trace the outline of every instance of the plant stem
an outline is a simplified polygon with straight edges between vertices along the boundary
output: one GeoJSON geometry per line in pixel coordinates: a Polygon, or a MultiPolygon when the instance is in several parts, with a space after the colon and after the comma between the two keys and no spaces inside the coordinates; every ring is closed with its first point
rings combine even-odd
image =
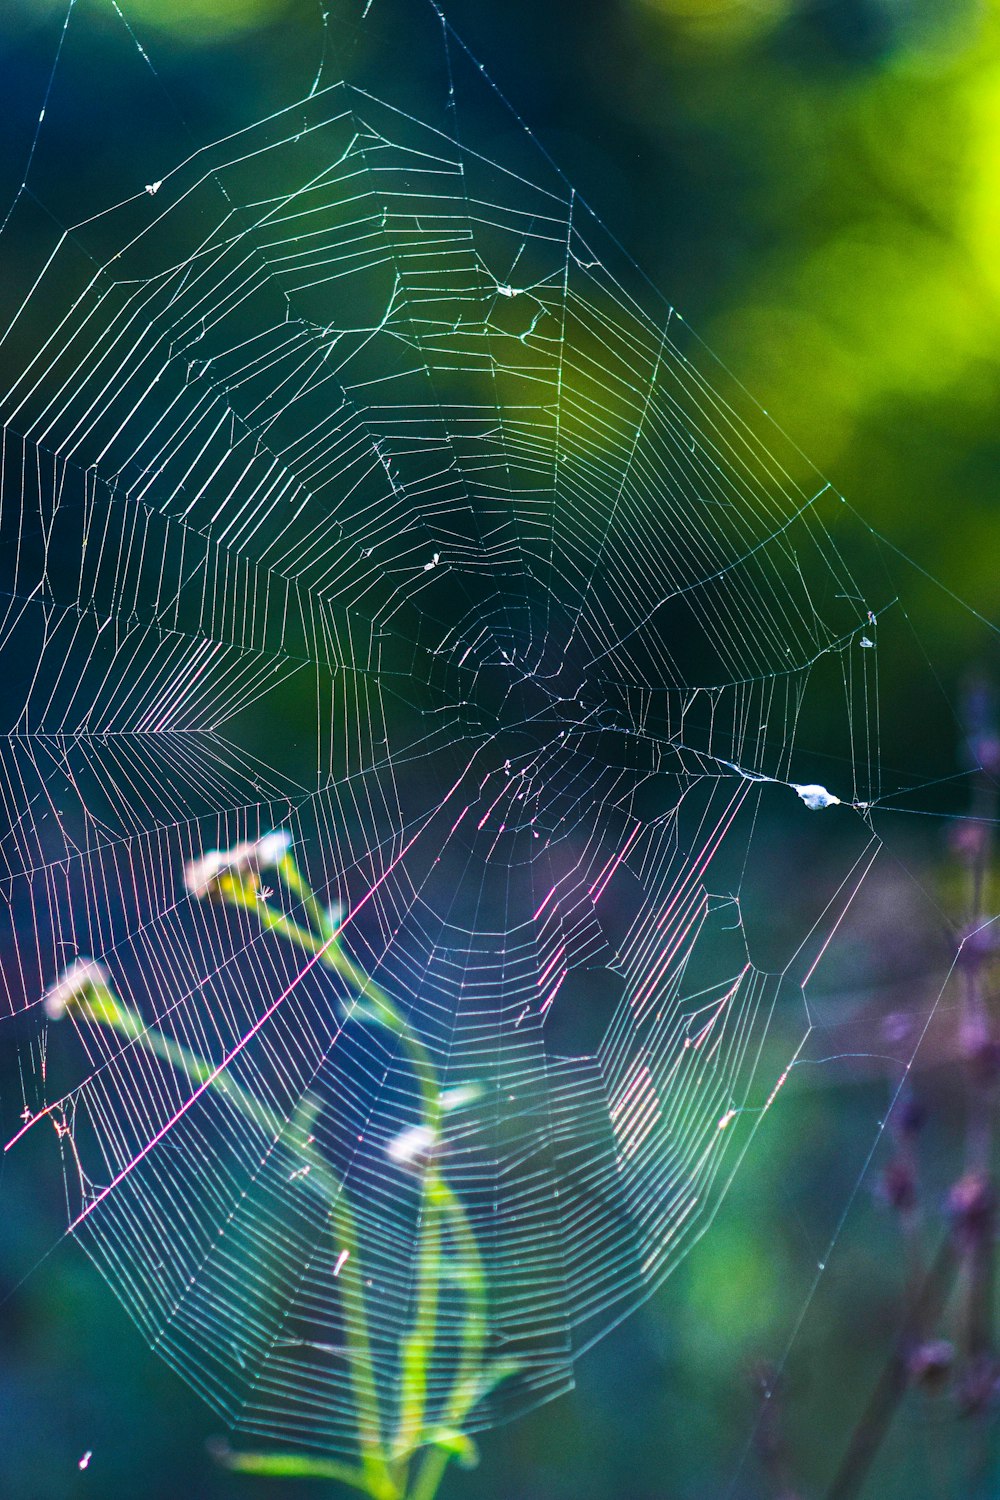
{"type": "Polygon", "coordinates": [[[422,1167],[414,1305],[411,1325],[401,1344],[399,1416],[391,1449],[387,1447],[380,1410],[378,1380],[369,1329],[361,1248],[351,1198],[313,1143],[312,1127],[319,1104],[305,1095],[289,1120],[245,1090],[208,1060],[128,1010],[106,983],[92,980],[71,1001],[81,1018],[119,1033],[129,1045],[144,1049],[196,1084],[206,1084],[277,1141],[284,1139],[307,1160],[308,1183],[326,1202],[337,1258],[349,1379],[355,1412],[360,1465],[293,1454],[224,1451],[219,1458],[231,1469],[247,1473],[334,1480],[366,1493],[373,1500],[434,1500],[452,1457],[474,1460],[475,1448],[459,1429],[478,1400],[514,1370],[500,1361],[485,1371],[483,1362],[487,1330],[486,1279],[482,1256],[464,1204],[443,1175],[436,1154],[444,1107],[433,1057],[388,996],[345,953],[338,925],[304,880],[291,854],[285,854],[274,864],[284,887],[300,905],[308,926],[269,905],[254,870],[224,869],[201,895],[214,894],[242,911],[251,912],[262,926],[341,976],[356,997],[348,1012],[383,1026],[396,1036],[412,1070],[420,1094],[422,1123],[431,1141],[430,1159],[422,1167]],[[437,1418],[427,1411],[438,1344],[444,1235],[448,1235],[462,1267],[463,1312],[459,1355],[449,1391],[437,1418]],[[411,1483],[409,1469],[412,1455],[424,1449],[411,1483]]]}
{"type": "Polygon", "coordinates": [[[287,1453],[242,1452],[219,1448],[213,1453],[217,1460],[231,1471],[275,1477],[297,1477],[323,1479],[343,1484],[371,1495],[371,1491],[367,1472],[333,1460],[315,1459],[287,1453]]]}
{"type": "MultiPolygon", "coordinates": [[[[396,1492],[389,1479],[388,1466],[383,1450],[375,1374],[362,1291],[363,1276],[353,1210],[345,1188],[330,1171],[322,1157],[313,1148],[304,1129],[294,1145],[310,1158],[310,1183],[327,1201],[338,1254],[348,1251],[339,1275],[345,1307],[344,1323],[349,1375],[358,1418],[358,1436],[369,1494],[395,1500],[396,1492]]],[[[197,1084],[209,1081],[212,1088],[278,1139],[287,1132],[288,1123],[249,1093],[235,1085],[206,1060],[154,1028],[147,1028],[140,1017],[126,1008],[111,991],[102,987],[78,1007],[86,1018],[108,1027],[166,1062],[197,1084]]],[[[280,1455],[246,1455],[250,1458],[276,1462],[280,1455]]],[[[299,1123],[293,1115],[292,1127],[299,1123]]]]}
{"type": "Polygon", "coordinates": [[[365,1471],[370,1481],[370,1493],[374,1496],[395,1495],[383,1446],[377,1382],[371,1346],[363,1289],[363,1275],[353,1209],[345,1189],[341,1187],[331,1208],[331,1222],[340,1253],[347,1252],[337,1279],[343,1283],[341,1293],[344,1304],[344,1326],[349,1372],[357,1419],[358,1442],[365,1471]]]}
{"type": "Polygon", "coordinates": [[[426,1170],[422,1197],[417,1264],[416,1308],[411,1330],[404,1339],[401,1351],[401,1401],[394,1451],[400,1457],[408,1456],[418,1444],[423,1427],[429,1375],[435,1340],[441,1263],[441,1197],[437,1189],[438,1173],[432,1162],[426,1170]]]}
{"type": "Polygon", "coordinates": [[[407,1496],[407,1500],[434,1500],[446,1471],[451,1455],[439,1448],[431,1448],[426,1451],[414,1483],[407,1496]]]}
{"type": "Polygon", "coordinates": [[[330,940],[336,937],[337,929],[331,918],[330,911],[319,902],[311,888],[302,876],[291,853],[287,853],[279,860],[276,868],[280,878],[288,890],[301,901],[312,923],[325,940],[330,940]]]}
{"type": "MultiPolygon", "coordinates": [[[[365,1006],[363,1017],[373,1019],[398,1036],[409,1058],[420,1088],[425,1110],[436,1117],[439,1112],[439,1089],[432,1059],[427,1049],[400,1014],[388,995],[355,964],[343,949],[341,936],[334,932],[326,937],[298,924],[263,900],[254,881],[240,879],[232,874],[226,874],[219,881],[220,891],[231,904],[254,913],[265,929],[276,933],[308,954],[316,956],[329,968],[344,978],[365,1006]]],[[[320,913],[322,908],[300,878],[296,893],[308,909],[320,913]]]]}
{"type": "Polygon", "coordinates": [[[899,1402],[908,1386],[908,1363],[917,1328],[923,1328],[939,1314],[947,1298],[956,1267],[956,1258],[953,1240],[949,1234],[944,1240],[904,1323],[888,1360],[851,1437],[847,1450],[826,1496],[826,1500],[852,1500],[860,1494],[873,1462],[886,1435],[899,1402]]]}
{"type": "Polygon", "coordinates": [[[465,1281],[466,1303],[462,1337],[462,1349],[451,1391],[442,1418],[446,1424],[460,1425],[481,1393],[482,1358],[486,1337],[486,1290],[485,1271],[480,1250],[463,1205],[451,1187],[442,1179],[441,1191],[448,1208],[450,1228],[465,1259],[465,1281]]]}

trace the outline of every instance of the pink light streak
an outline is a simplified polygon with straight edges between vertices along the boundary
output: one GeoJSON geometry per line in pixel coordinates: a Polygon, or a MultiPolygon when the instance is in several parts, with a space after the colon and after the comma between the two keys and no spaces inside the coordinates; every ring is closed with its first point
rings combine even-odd
{"type": "Polygon", "coordinates": [[[559,887],[557,885],[553,885],[537,910],[534,915],[533,920],[537,921],[559,887]]]}
{"type": "Polygon", "coordinates": [[[537,984],[539,988],[543,988],[550,975],[566,952],[566,943],[562,943],[537,980],[537,984]]]}
{"type": "Polygon", "coordinates": [[[627,854],[643,825],[638,822],[622,848],[606,863],[595,882],[590,888],[588,893],[595,904],[599,899],[616,870],[627,854]]]}
{"type": "Polygon", "coordinates": [[[567,977],[567,971],[564,970],[544,1001],[540,1009],[540,1014],[545,1014],[552,1003],[556,995],[567,977]]]}
{"type": "Polygon", "coordinates": [[[468,767],[449,792],[359,901],[346,915],[330,937],[303,966],[293,979],[266,1009],[253,1025],[185,1101],[133,1157],[71,1222],[67,1232],[72,1233],[155,1148],[243,1050],[305,977],[319,962],[347,925],[366,904],[405,856],[458,789],[467,773],[468,767]]]}

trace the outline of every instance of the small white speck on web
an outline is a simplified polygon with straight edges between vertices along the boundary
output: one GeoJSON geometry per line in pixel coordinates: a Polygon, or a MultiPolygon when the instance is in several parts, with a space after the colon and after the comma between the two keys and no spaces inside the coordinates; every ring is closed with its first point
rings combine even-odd
{"type": "Polygon", "coordinates": [[[92,1456],[92,1450],[86,1450],[80,1458],[78,1462],[78,1469],[82,1471],[86,1470],[89,1466],[92,1456]]]}
{"type": "Polygon", "coordinates": [[[151,196],[155,195],[159,190],[162,185],[162,180],[157,180],[153,182],[145,185],[145,192],[151,196]]]}
{"type": "Polygon", "coordinates": [[[804,784],[788,783],[807,807],[811,810],[820,810],[835,805],[840,805],[841,800],[820,784],[804,784]]]}
{"type": "Polygon", "coordinates": [[[862,635],[859,640],[860,647],[867,649],[874,648],[875,642],[866,635],[862,635]]]}
{"type": "Polygon", "coordinates": [[[350,1256],[350,1251],[346,1249],[342,1249],[339,1254],[333,1270],[333,1276],[337,1278],[350,1256]]]}
{"type": "Polygon", "coordinates": [[[423,571],[431,571],[438,565],[440,557],[440,553],[436,552],[432,555],[432,560],[424,564],[423,571]]]}

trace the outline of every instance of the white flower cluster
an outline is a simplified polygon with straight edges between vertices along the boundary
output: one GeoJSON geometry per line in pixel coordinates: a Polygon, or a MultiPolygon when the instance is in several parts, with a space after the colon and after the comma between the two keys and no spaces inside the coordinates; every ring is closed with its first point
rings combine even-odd
{"type": "Polygon", "coordinates": [[[389,1141],[386,1147],[386,1153],[389,1159],[405,1170],[418,1173],[428,1166],[437,1154],[439,1146],[437,1135],[431,1128],[425,1125],[414,1125],[400,1132],[389,1141]]]}
{"type": "Polygon", "coordinates": [[[187,862],[184,868],[184,884],[191,895],[200,898],[216,894],[221,877],[227,874],[237,876],[256,875],[261,871],[277,867],[292,847],[292,835],[286,831],[280,830],[269,833],[254,841],[242,842],[225,851],[209,850],[198,859],[187,862]]]}
{"type": "Polygon", "coordinates": [[[43,997],[43,1007],[48,1018],[54,1021],[62,1018],[71,1004],[83,996],[93,987],[107,987],[110,982],[110,974],[103,964],[93,959],[79,957],[63,971],[57,982],[47,990],[43,997]]]}
{"type": "Polygon", "coordinates": [[[447,1113],[465,1108],[478,1101],[482,1093],[481,1088],[475,1084],[463,1084],[439,1092],[438,1104],[442,1111],[447,1113]]]}
{"type": "MultiPolygon", "coordinates": [[[[441,1136],[427,1124],[417,1124],[405,1128],[390,1139],[386,1146],[386,1153],[389,1159],[406,1171],[418,1175],[440,1155],[442,1148],[441,1136]]],[[[438,1096],[438,1106],[445,1114],[465,1108],[481,1098],[482,1089],[476,1084],[465,1084],[441,1091],[438,1096]]]]}

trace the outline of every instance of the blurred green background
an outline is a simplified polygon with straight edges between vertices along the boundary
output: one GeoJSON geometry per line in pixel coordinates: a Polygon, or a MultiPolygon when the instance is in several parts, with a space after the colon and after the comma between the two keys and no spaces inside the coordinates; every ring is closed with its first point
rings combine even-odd
{"type": "MultiPolygon", "coordinates": [[[[913,577],[908,598],[946,698],[958,703],[967,675],[997,669],[995,639],[947,590],[991,621],[998,615],[1000,421],[1000,16],[993,4],[933,0],[452,0],[447,14],[507,97],[626,249],[735,375],[869,521],[946,587],[913,577]]],[[[780,1495],[754,1444],[762,1365],[781,1365],[780,1418],[795,1493],[820,1496],[894,1336],[901,1288],[898,1228],[875,1189],[891,1147],[880,1127],[901,1070],[884,1060],[886,1027],[913,1038],[943,985],[959,898],[943,820],[932,816],[902,830],[850,920],[817,1017],[816,1061],[796,1070],[757,1137],[712,1229],[649,1305],[581,1361],[575,1394],[484,1440],[480,1471],[450,1476],[443,1494],[473,1500],[703,1500],[780,1495]]],[[[310,1489],[220,1474],[204,1448],[219,1423],[145,1347],[95,1273],[62,1234],[57,1185],[28,1151],[4,1163],[0,1328],[0,1493],[12,1500],[60,1500],[64,1497],[290,1496],[310,1489]]],[[[270,109],[283,84],[268,70],[273,37],[307,77],[321,40],[316,7],[283,0],[123,0],[122,9],[148,47],[196,97],[218,97],[250,119],[270,109]]],[[[902,1407],[868,1493],[886,1497],[963,1495],[963,1433],[948,1402],[912,1397],[902,1407]]],[[[927,1101],[926,1198],[931,1218],[957,1168],[963,1092],[949,1040],[955,1010],[947,989],[915,1071],[914,1089],[927,1101]]],[[[26,142],[66,7],[37,0],[10,0],[0,27],[0,66],[13,136],[26,142]]],[[[893,679],[891,657],[882,678],[898,716],[929,739],[928,759],[962,767],[953,717],[929,713],[916,683],[893,679]]],[[[24,158],[13,152],[2,165],[5,190],[15,183],[24,158]]],[[[73,102],[85,115],[101,81],[73,102]]],[[[111,24],[109,7],[91,6],[95,25],[111,24]]]]}

